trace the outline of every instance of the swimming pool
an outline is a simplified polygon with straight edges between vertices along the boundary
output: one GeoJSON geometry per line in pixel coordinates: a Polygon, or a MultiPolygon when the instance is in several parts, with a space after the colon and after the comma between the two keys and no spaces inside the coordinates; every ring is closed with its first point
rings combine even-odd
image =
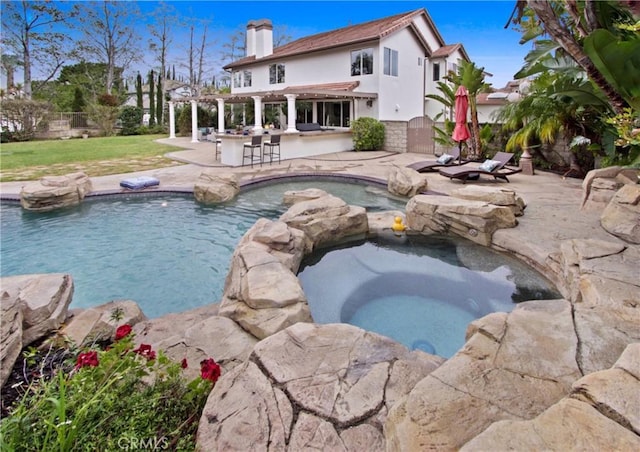
{"type": "Polygon", "coordinates": [[[561,296],[550,282],[537,272],[516,259],[463,239],[438,236],[396,236],[390,234],[366,241],[357,241],[317,251],[304,260],[298,275],[308,300],[314,321],[321,323],[349,323],[392,338],[412,349],[418,349],[449,358],[464,345],[466,327],[473,320],[495,311],[510,312],[517,302],[535,299],[555,299],[561,296]]]}
{"type": "Polygon", "coordinates": [[[205,206],[197,204],[191,195],[158,195],[153,193],[96,200],[87,199],[80,206],[48,213],[25,212],[18,204],[0,203],[1,237],[1,275],[48,273],[69,273],[74,277],[75,290],[71,308],[84,308],[98,305],[114,299],[130,299],[136,301],[150,319],[169,313],[179,312],[220,301],[231,256],[241,237],[261,217],[276,219],[287,209],[281,202],[285,191],[312,187],[324,189],[351,204],[365,206],[369,210],[404,209],[407,200],[391,197],[384,188],[355,182],[301,180],[281,182],[243,190],[235,202],[218,206],[205,206]]]}

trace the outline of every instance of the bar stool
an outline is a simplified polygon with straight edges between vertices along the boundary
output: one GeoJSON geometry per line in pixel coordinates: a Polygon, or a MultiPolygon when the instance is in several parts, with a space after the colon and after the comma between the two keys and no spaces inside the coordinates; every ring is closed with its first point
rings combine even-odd
{"type": "Polygon", "coordinates": [[[272,135],[269,141],[264,142],[264,148],[263,152],[264,160],[266,160],[266,157],[269,156],[269,163],[271,164],[275,155],[278,157],[278,163],[280,163],[280,141],[281,135],[280,134],[276,135],[272,135]]]}
{"type": "Polygon", "coordinates": [[[262,167],[262,135],[253,135],[251,142],[247,142],[243,144],[243,157],[242,166],[246,165],[245,164],[245,160],[248,159],[251,163],[251,167],[253,168],[254,161],[259,161],[262,167]]]}
{"type": "Polygon", "coordinates": [[[222,140],[218,138],[218,139],[215,140],[215,159],[218,160],[219,160],[219,155],[221,154],[222,140]]]}

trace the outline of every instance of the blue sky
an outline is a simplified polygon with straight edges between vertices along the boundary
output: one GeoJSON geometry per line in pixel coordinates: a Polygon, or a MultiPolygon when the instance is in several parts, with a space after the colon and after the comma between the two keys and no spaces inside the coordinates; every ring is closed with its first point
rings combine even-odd
{"type": "MultiPolygon", "coordinates": [[[[503,87],[522,66],[524,57],[530,49],[529,45],[519,45],[520,34],[510,28],[503,28],[511,14],[516,0],[383,1],[379,0],[272,1],[224,0],[220,1],[202,0],[166,0],[176,11],[176,16],[186,20],[187,24],[194,23],[193,17],[208,22],[207,44],[210,66],[220,71],[222,64],[217,59],[221,45],[233,34],[246,29],[247,21],[261,19],[271,19],[276,32],[281,28],[294,39],[422,8],[426,9],[447,44],[462,43],[473,62],[493,75],[485,80],[497,88],[503,87]]],[[[176,31],[168,62],[177,66],[176,73],[185,72],[181,69],[180,59],[184,57],[189,40],[187,27],[183,26],[176,31]]],[[[143,15],[137,30],[146,43],[146,22],[153,19],[152,13],[160,4],[155,0],[140,0],[136,2],[143,15]]],[[[147,52],[146,61],[127,71],[126,75],[133,76],[137,70],[144,74],[155,65],[151,53],[147,52]]],[[[195,41],[201,40],[201,32],[196,28],[195,41]]],[[[206,80],[214,75],[214,69],[205,74],[206,80]]],[[[16,74],[16,79],[21,78],[22,74],[16,74]]]]}
{"type": "MultiPolygon", "coordinates": [[[[503,87],[522,66],[524,57],[531,47],[519,44],[520,34],[510,28],[503,28],[511,14],[516,0],[426,1],[342,1],[338,0],[312,1],[245,1],[241,0],[211,1],[168,1],[181,15],[187,17],[198,17],[209,21],[209,40],[213,46],[220,45],[229,34],[245,29],[247,21],[265,18],[270,19],[275,27],[286,27],[286,33],[294,39],[313,34],[421,8],[426,9],[447,44],[462,43],[473,62],[494,76],[487,79],[495,87],[503,87]]],[[[151,12],[157,5],[156,1],[139,1],[142,12],[151,12]]]]}

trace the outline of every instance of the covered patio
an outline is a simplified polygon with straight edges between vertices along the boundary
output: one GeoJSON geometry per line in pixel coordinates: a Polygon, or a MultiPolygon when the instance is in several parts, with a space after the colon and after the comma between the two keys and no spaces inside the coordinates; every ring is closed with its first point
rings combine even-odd
{"type": "MultiPolygon", "coordinates": [[[[181,103],[190,102],[192,111],[191,141],[195,143],[205,139],[220,147],[221,163],[232,166],[240,166],[244,163],[243,154],[244,144],[248,141],[247,135],[266,135],[264,140],[270,140],[269,135],[280,135],[280,158],[283,160],[351,150],[353,146],[350,125],[363,103],[370,109],[378,95],[374,93],[353,92],[360,82],[351,82],[287,87],[281,90],[254,92],[249,93],[205,95],[181,100],[181,103]],[[216,133],[207,135],[201,133],[197,119],[197,111],[200,104],[213,105],[219,113],[216,133]],[[253,100],[253,125],[247,125],[246,120],[251,113],[246,111],[245,105],[253,100]],[[232,108],[230,117],[226,118],[227,114],[225,107],[227,105],[243,105],[242,112],[237,112],[232,108]]],[[[175,101],[169,101],[170,138],[175,138],[175,101]]]]}

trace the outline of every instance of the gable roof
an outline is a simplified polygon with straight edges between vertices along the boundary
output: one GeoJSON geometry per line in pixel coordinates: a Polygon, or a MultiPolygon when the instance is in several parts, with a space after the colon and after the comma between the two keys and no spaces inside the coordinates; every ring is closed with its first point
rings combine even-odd
{"type": "MultiPolygon", "coordinates": [[[[413,24],[414,18],[423,14],[440,45],[444,45],[444,41],[424,8],[417,10],[342,28],[305,37],[275,48],[272,54],[258,59],[262,61],[273,60],[313,52],[380,39],[396,31],[406,27],[411,27],[419,35],[413,24]]],[[[241,59],[224,66],[224,70],[237,68],[257,61],[255,55],[241,59]]],[[[422,40],[424,47],[429,48],[428,44],[422,40]]]]}
{"type": "Polygon", "coordinates": [[[463,57],[466,61],[471,61],[464,47],[461,43],[456,43],[458,44],[444,45],[432,53],[431,58],[443,58],[451,56],[454,52],[459,51],[463,57]]]}

